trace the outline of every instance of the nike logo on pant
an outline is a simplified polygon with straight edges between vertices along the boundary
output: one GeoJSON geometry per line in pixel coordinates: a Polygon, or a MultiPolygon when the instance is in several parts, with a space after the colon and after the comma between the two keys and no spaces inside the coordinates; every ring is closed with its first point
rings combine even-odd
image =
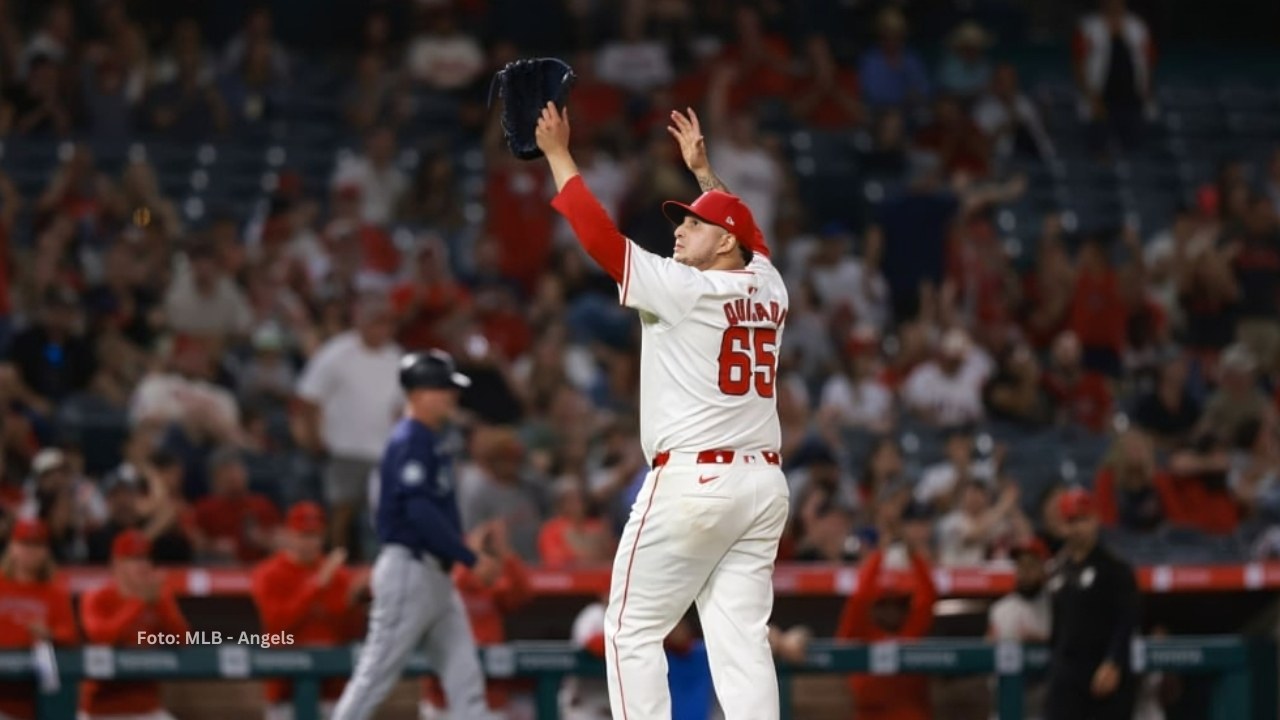
{"type": "Polygon", "coordinates": [[[700,476],[698,479],[699,484],[705,484],[714,480],[720,476],[700,476]]]}

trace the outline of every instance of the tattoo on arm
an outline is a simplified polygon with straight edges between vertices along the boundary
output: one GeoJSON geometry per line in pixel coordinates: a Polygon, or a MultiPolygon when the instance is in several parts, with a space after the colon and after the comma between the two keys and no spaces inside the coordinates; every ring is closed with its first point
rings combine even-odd
{"type": "Polygon", "coordinates": [[[723,182],[713,172],[709,171],[696,176],[700,188],[704,193],[713,190],[717,190],[728,193],[729,191],[723,182]]]}

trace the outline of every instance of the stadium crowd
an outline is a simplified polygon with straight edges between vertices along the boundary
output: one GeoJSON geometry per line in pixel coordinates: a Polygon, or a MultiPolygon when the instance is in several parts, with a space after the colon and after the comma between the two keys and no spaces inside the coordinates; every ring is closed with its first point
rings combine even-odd
{"type": "MultiPolygon", "coordinates": [[[[157,564],[255,564],[279,547],[289,509],[310,500],[325,507],[330,544],[370,559],[368,479],[400,401],[394,371],[401,349],[448,348],[476,383],[465,395],[465,462],[455,477],[465,525],[500,541],[522,564],[564,567],[606,564],[646,466],[636,438],[637,334],[611,283],[580,251],[551,209],[549,177],[507,155],[484,107],[492,70],[555,39],[578,75],[570,105],[584,178],[630,237],[668,255],[670,232],[657,201],[698,194],[663,126],[672,106],[701,113],[716,173],[750,205],[789,284],[792,303],[776,386],[794,515],[780,561],[852,561],[906,538],[916,561],[961,567],[1013,556],[1037,539],[1053,551],[1061,544],[1060,483],[1031,487],[1004,463],[1009,448],[989,428],[1029,434],[1049,429],[1110,446],[1090,485],[1102,523],[1129,537],[1176,527],[1206,536],[1259,535],[1280,511],[1277,376],[1280,360],[1280,150],[1259,166],[1232,160],[1156,228],[1124,224],[1085,233],[1068,213],[1048,213],[1028,241],[1030,264],[1010,252],[996,215],[1028,191],[1020,167],[1060,157],[1041,107],[981,23],[957,20],[932,67],[913,43],[911,20],[890,3],[860,10],[863,32],[797,33],[779,5],[629,1],[615,15],[570,2],[562,17],[529,18],[500,2],[417,2],[409,24],[375,2],[341,64],[348,88],[331,99],[353,145],[324,179],[287,166],[248,202],[193,213],[181,197],[166,196],[145,152],[111,164],[97,156],[152,140],[193,144],[288,134],[289,103],[307,60],[275,38],[271,12],[256,8],[220,47],[190,18],[159,28],[118,1],[37,3],[29,18],[0,3],[0,131],[6,145],[65,139],[58,169],[35,194],[0,173],[0,398],[0,538],[38,517],[59,564],[105,564],[139,530],[157,564]],[[862,223],[816,221],[778,121],[861,139],[861,168],[889,181],[862,223]],[[457,103],[442,123],[451,140],[410,147],[428,98],[457,103]],[[68,431],[86,413],[116,413],[128,421],[113,434],[68,431]],[[938,458],[915,457],[922,436],[940,437],[938,458]],[[480,149],[482,165],[470,168],[450,143],[480,149]],[[467,173],[477,173],[484,205],[466,201],[467,173]]],[[[1115,0],[1079,20],[1071,58],[1092,150],[1103,161],[1126,157],[1157,118],[1155,47],[1143,21],[1115,0]]]]}

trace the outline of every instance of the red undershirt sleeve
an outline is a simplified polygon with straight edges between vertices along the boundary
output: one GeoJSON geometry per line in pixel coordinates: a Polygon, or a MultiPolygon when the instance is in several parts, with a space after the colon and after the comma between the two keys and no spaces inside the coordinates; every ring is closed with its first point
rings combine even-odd
{"type": "Polygon", "coordinates": [[[628,241],[621,233],[579,175],[570,179],[552,201],[552,206],[568,220],[583,248],[616,282],[622,283],[624,279],[628,241]]]}

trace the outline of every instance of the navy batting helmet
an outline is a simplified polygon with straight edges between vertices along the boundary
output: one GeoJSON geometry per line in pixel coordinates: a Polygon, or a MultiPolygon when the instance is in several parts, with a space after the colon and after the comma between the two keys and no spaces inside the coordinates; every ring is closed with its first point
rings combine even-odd
{"type": "Polygon", "coordinates": [[[471,382],[469,377],[457,371],[455,362],[449,354],[441,350],[432,350],[425,352],[410,353],[403,356],[399,365],[399,379],[401,387],[407,392],[418,389],[462,389],[470,386],[471,382]]]}

